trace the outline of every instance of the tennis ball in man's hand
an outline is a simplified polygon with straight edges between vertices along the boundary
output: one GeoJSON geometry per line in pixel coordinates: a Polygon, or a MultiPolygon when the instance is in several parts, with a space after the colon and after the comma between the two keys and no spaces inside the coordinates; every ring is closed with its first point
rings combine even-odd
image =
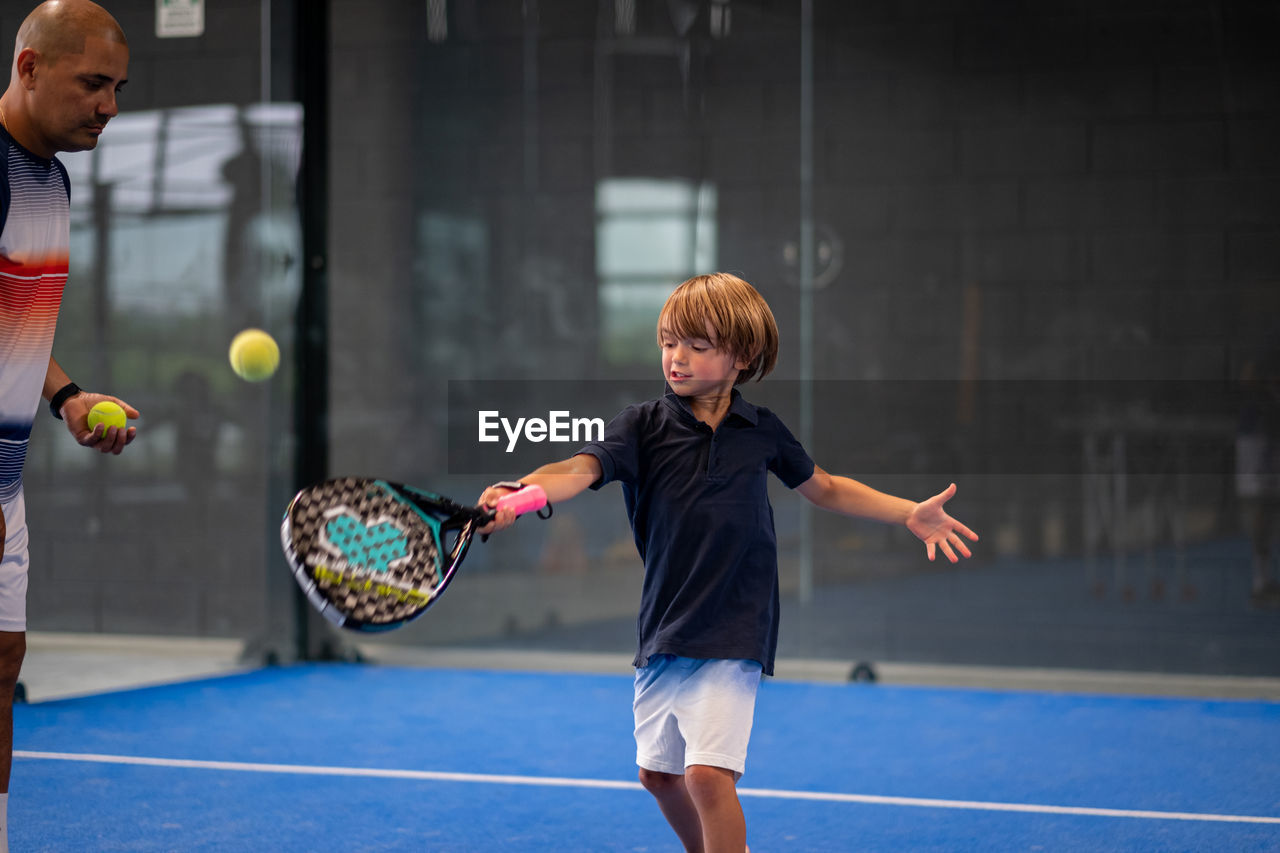
{"type": "Polygon", "coordinates": [[[235,373],[243,379],[253,382],[263,381],[273,375],[279,363],[280,354],[278,345],[268,333],[259,329],[251,328],[242,331],[235,336],[230,345],[229,354],[230,363],[235,373]]]}
{"type": "Polygon", "coordinates": [[[107,401],[102,401],[92,407],[87,417],[88,427],[92,432],[99,423],[104,424],[104,431],[113,426],[124,429],[126,425],[126,415],[122,407],[115,402],[107,401]]]}

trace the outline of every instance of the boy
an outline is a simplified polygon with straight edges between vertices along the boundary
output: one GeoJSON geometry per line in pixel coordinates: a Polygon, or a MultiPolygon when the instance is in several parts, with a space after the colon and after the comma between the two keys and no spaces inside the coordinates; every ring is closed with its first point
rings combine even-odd
{"type": "MultiPolygon", "coordinates": [[[[816,465],[774,413],[747,403],[734,386],[770,372],[777,358],[778,332],[770,307],[753,287],[736,276],[720,273],[692,278],[678,287],[661,310],[657,332],[668,391],[662,398],[628,407],[610,422],[601,441],[589,444],[570,459],[540,467],[520,482],[542,486],[553,504],[617,479],[622,483],[626,507],[645,572],[638,628],[634,709],[639,777],[688,851],[744,851],[745,823],[735,784],[743,773],[759,678],[772,674],[779,614],[776,539],[767,491],[767,471],[820,507],[852,516],[904,524],[925,543],[930,561],[939,547],[952,562],[971,553],[960,537],[979,538],[942,510],[956,486],[920,504],[883,494],[853,480],[828,474],[816,465]]],[[[499,484],[486,489],[479,502],[490,507],[515,484],[499,484]]],[[[515,519],[505,510],[482,533],[503,529],[515,519]]]]}

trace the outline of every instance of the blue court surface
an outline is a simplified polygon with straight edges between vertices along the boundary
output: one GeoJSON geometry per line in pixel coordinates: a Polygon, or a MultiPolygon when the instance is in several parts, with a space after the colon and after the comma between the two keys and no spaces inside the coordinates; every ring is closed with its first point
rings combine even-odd
{"type": "MultiPolygon", "coordinates": [[[[423,669],[347,664],[305,664],[179,684],[19,706],[15,709],[15,758],[9,810],[13,851],[669,851],[680,849],[651,799],[636,783],[631,735],[629,675],[538,674],[423,669]]],[[[739,786],[753,851],[1280,851],[1280,703],[804,683],[769,680],[761,688],[747,772],[739,786]]]]}

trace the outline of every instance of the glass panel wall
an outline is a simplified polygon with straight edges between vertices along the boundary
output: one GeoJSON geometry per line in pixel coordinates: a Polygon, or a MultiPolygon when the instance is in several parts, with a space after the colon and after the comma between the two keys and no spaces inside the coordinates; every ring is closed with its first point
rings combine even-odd
{"type": "MultiPolygon", "coordinates": [[[[333,470],[414,481],[463,498],[577,450],[572,440],[481,445],[469,401],[487,397],[504,415],[610,417],[624,405],[663,393],[653,324],[664,297],[691,272],[736,271],[768,298],[782,330],[782,354],[774,376],[743,389],[750,400],[775,407],[825,468],[918,500],[957,482],[953,512],[983,534],[972,561],[930,563],[906,531],[807,511],[801,498],[774,483],[783,601],[780,655],[794,658],[1273,674],[1280,619],[1245,530],[1259,501],[1237,479],[1236,429],[1276,328],[1277,212],[1276,79],[1262,33],[1275,33],[1275,17],[1247,5],[1155,3],[1123,11],[1087,2],[1010,10],[1008,4],[735,0],[434,1],[333,5],[333,470]]],[[[641,570],[616,484],[560,507],[549,523],[527,520],[472,552],[460,581],[427,617],[379,642],[409,645],[631,652],[641,570]]]]}
{"type": "MultiPolygon", "coordinates": [[[[573,429],[663,392],[653,325],[665,296],[689,274],[724,269],[752,281],[773,307],[783,340],[776,372],[743,393],[780,414],[824,468],[918,500],[957,482],[953,512],[983,534],[972,561],[930,563],[906,531],[810,511],[799,496],[772,484],[783,602],[780,653],[784,658],[1277,675],[1276,545],[1265,556],[1253,535],[1276,515],[1276,321],[1280,313],[1280,157],[1274,15],[1261,4],[1156,2],[1119,10],[1100,3],[847,3],[834,0],[331,0],[329,63],[327,247],[319,247],[329,292],[328,472],[392,477],[462,498],[577,450],[573,429]],[[480,411],[552,426],[484,439],[480,411]]],[[[272,0],[209,5],[201,36],[159,37],[152,2],[112,3],[131,40],[130,84],[98,150],[63,157],[73,182],[72,269],[54,353],[79,384],[118,395],[143,410],[139,439],[117,460],[82,451],[51,418],[38,419],[25,474],[32,538],[31,629],[241,637],[261,649],[286,649],[298,603],[279,554],[275,526],[296,477],[294,405],[295,326],[303,266],[296,189],[303,126],[292,71],[295,4],[272,0]],[[228,371],[225,347],[244,326],[266,327],[282,345],[284,367],[269,383],[244,384],[228,371]]],[[[616,484],[475,546],[458,582],[427,617],[372,644],[631,653],[642,570],[616,484]]],[[[20,17],[0,15],[0,44],[12,43],[20,17]]],[[[338,648],[366,640],[311,626],[338,648]]]]}
{"type": "MultiPolygon", "coordinates": [[[[278,556],[276,525],[283,494],[291,484],[291,326],[299,283],[299,240],[294,188],[301,148],[301,110],[288,100],[290,74],[276,81],[272,70],[289,44],[289,30],[269,1],[210,6],[201,34],[182,37],[161,36],[156,3],[122,0],[109,4],[131,43],[129,82],[120,97],[120,114],[111,121],[95,150],[59,155],[70,175],[72,204],[70,272],[54,346],[54,356],[81,387],[118,396],[141,410],[138,438],[117,458],[82,449],[43,409],[35,425],[25,476],[31,543],[29,630],[179,635],[253,639],[264,635],[269,598],[264,567],[278,556]],[[232,336],[247,325],[268,329],[283,346],[284,367],[271,382],[250,385],[231,373],[226,353],[232,336]]],[[[5,13],[0,41],[11,46],[22,16],[5,13]]]]}

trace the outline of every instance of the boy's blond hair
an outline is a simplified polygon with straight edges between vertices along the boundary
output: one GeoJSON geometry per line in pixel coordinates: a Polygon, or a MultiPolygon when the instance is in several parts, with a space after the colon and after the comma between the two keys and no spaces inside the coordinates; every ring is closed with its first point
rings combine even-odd
{"type": "Polygon", "coordinates": [[[775,319],[766,301],[749,283],[734,275],[726,273],[713,273],[693,277],[682,283],[668,298],[660,314],[657,325],[659,345],[664,331],[682,338],[708,338],[708,325],[713,336],[710,341],[716,348],[748,363],[747,367],[739,372],[735,384],[762,378],[772,370],[777,360],[779,334],[775,319]]]}

